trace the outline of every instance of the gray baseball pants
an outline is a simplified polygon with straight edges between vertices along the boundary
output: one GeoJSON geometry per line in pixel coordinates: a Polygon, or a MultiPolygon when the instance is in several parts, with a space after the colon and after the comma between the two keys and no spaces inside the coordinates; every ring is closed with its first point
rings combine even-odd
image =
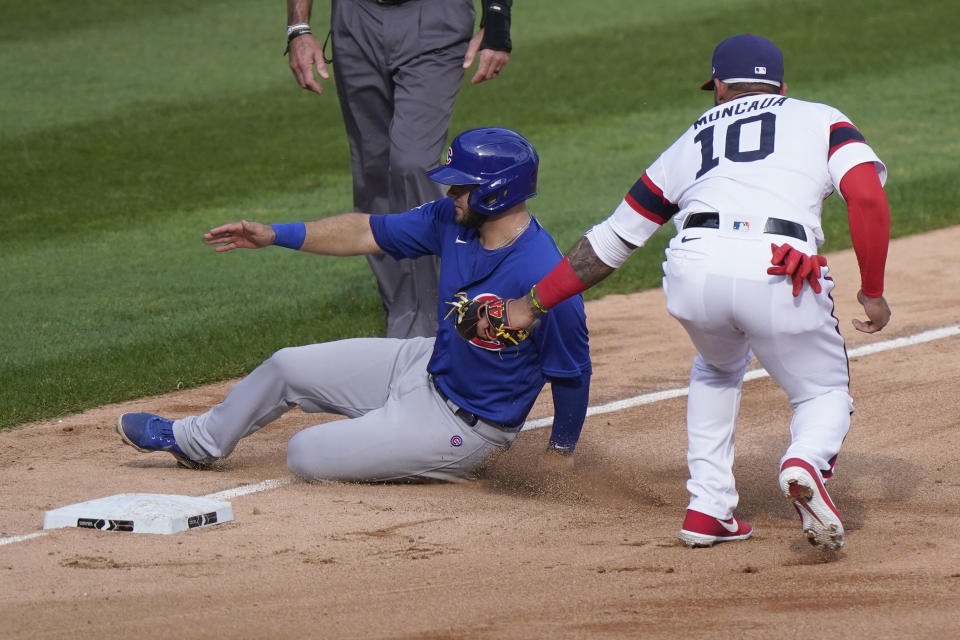
{"type": "Polygon", "coordinates": [[[174,435],[181,449],[192,459],[210,461],[228,456],[240,441],[298,405],[307,413],[324,412],[340,414],[349,418],[313,426],[296,434],[287,445],[287,465],[291,472],[308,480],[379,481],[425,478],[453,481],[472,478],[491,454],[508,448],[517,432],[505,432],[480,421],[473,428],[457,417],[436,390],[426,371],[434,342],[433,338],[394,339],[382,338],[362,338],[281,349],[230,390],[223,403],[203,414],[174,421],[174,435]]]}
{"type": "MultiPolygon", "coordinates": [[[[424,171],[440,164],[454,105],[463,77],[462,62],[474,28],[475,14],[472,0],[416,0],[397,5],[382,5],[372,0],[333,0],[331,26],[334,75],[351,154],[355,210],[375,214],[402,212],[444,196],[444,188],[426,177],[424,171]]],[[[367,256],[376,277],[386,316],[386,336],[400,338],[436,335],[436,314],[438,259],[433,256],[399,261],[387,255],[367,256]]]]}

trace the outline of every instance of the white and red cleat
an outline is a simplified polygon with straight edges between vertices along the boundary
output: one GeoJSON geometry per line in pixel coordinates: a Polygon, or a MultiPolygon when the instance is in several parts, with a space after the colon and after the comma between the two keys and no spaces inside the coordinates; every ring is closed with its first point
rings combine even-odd
{"type": "Polygon", "coordinates": [[[785,497],[792,503],[802,520],[803,532],[811,544],[833,550],[840,550],[844,544],[844,528],[838,512],[824,486],[820,473],[810,464],[798,458],[790,458],[782,464],[779,476],[779,485],[785,497]]]}
{"type": "Polygon", "coordinates": [[[709,547],[721,542],[743,540],[749,538],[752,534],[752,527],[749,523],[741,521],[734,517],[726,520],[722,520],[694,510],[688,509],[680,533],[681,540],[687,547],[709,547]]]}

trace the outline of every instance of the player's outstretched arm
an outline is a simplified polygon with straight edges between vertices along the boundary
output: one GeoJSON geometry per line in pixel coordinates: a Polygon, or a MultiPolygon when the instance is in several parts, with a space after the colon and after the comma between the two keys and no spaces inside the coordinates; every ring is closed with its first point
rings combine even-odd
{"type": "Polygon", "coordinates": [[[274,244],[275,233],[271,227],[257,222],[243,220],[215,227],[204,235],[205,244],[216,246],[216,252],[224,252],[236,249],[253,249],[265,247],[274,244]]]}
{"type": "Polygon", "coordinates": [[[582,292],[598,283],[615,271],[615,268],[604,263],[598,256],[586,235],[583,235],[558,265],[535,285],[529,294],[518,300],[511,300],[508,304],[508,315],[512,326],[527,328],[539,317],[564,300],[582,292]]]}
{"type": "MultiPolygon", "coordinates": [[[[519,299],[511,299],[505,302],[504,324],[515,330],[525,330],[530,328],[538,318],[563,301],[582,292],[600,282],[617,268],[610,266],[599,257],[588,237],[589,233],[581,237],[556,267],[536,284],[527,295],[519,299]]],[[[614,253],[619,256],[617,264],[621,264],[636,247],[611,232],[608,242],[616,243],[620,250],[614,253]]],[[[491,326],[485,317],[480,317],[474,326],[478,335],[484,335],[491,326]]]]}
{"type": "Polygon", "coordinates": [[[362,213],[347,213],[306,223],[306,234],[302,250],[324,255],[347,256],[383,253],[376,241],[370,226],[370,215],[362,213]]]}
{"type": "Polygon", "coordinates": [[[370,227],[368,214],[346,213],[309,222],[287,223],[268,225],[256,222],[244,221],[229,223],[212,229],[204,235],[204,241],[209,245],[215,245],[217,253],[239,249],[254,249],[275,245],[324,255],[347,256],[383,253],[376,241],[370,227]]]}

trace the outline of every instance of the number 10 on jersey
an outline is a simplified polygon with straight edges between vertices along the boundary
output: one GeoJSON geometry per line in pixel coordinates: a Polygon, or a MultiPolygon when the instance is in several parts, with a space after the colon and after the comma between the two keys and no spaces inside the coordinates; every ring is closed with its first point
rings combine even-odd
{"type": "MultiPolygon", "coordinates": [[[[723,156],[730,161],[743,163],[752,162],[764,159],[774,151],[776,119],[775,113],[766,112],[758,115],[740,119],[729,125],[726,131],[723,156]],[[754,123],[759,123],[759,147],[743,150],[741,137],[745,127],[754,123]]],[[[694,139],[700,146],[702,160],[700,168],[696,175],[698,179],[720,164],[720,158],[714,155],[714,142],[715,126],[711,125],[698,133],[694,139]]]]}

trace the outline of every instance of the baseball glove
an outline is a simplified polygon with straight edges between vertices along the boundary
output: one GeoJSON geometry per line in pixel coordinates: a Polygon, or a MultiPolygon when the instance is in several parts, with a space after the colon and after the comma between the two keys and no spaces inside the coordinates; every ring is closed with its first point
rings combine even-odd
{"type": "Polygon", "coordinates": [[[465,292],[457,292],[455,301],[445,303],[452,307],[445,317],[455,314],[454,321],[455,328],[461,337],[468,341],[478,339],[490,342],[498,342],[509,345],[516,345],[530,336],[529,331],[511,326],[507,314],[507,301],[497,297],[491,297],[487,299],[470,299],[465,292]],[[478,327],[482,318],[486,322],[482,329],[478,327]]]}

